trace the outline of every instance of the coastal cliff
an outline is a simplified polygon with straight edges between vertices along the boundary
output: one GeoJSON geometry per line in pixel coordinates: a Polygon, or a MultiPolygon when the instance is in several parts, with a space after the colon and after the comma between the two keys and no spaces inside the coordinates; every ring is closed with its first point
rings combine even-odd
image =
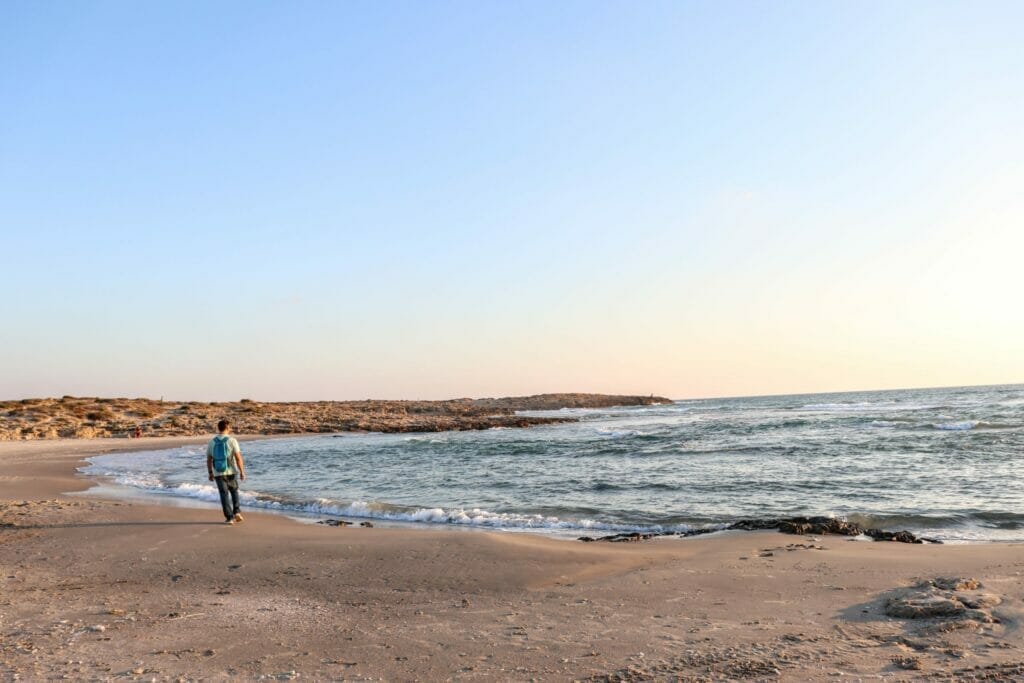
{"type": "Polygon", "coordinates": [[[142,436],[190,436],[210,433],[221,418],[230,420],[237,434],[331,433],[336,432],[426,432],[487,429],[494,427],[528,427],[534,425],[576,421],[571,417],[544,417],[519,415],[516,411],[557,410],[563,408],[597,408],[661,404],[672,402],[665,397],[566,393],[519,397],[417,401],[388,400],[293,402],[259,402],[245,399],[235,402],[178,402],[136,398],[95,398],[73,397],[28,399],[0,402],[0,440],[120,437],[132,436],[138,429],[142,436]]]}

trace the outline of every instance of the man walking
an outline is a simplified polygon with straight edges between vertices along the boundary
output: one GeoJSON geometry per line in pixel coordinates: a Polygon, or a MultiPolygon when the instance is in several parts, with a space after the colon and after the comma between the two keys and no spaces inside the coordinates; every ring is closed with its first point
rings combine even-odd
{"type": "Polygon", "coordinates": [[[216,482],[222,507],[226,519],[225,524],[233,524],[244,521],[239,509],[238,481],[245,481],[244,463],[238,442],[234,437],[230,436],[230,423],[226,420],[220,420],[218,424],[218,434],[209,443],[207,451],[207,466],[210,480],[216,482]]]}

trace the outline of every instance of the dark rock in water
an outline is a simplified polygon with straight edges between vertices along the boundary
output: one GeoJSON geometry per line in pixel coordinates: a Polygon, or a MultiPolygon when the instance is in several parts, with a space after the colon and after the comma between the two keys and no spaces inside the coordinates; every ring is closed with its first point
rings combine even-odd
{"type": "Polygon", "coordinates": [[[368,521],[364,521],[360,523],[361,528],[362,527],[371,528],[375,525],[368,521]]]}
{"type": "Polygon", "coordinates": [[[861,530],[857,525],[838,519],[827,517],[795,517],[791,518],[756,520],[742,520],[729,526],[728,529],[759,530],[777,529],[784,533],[798,535],[819,534],[855,536],[860,534],[861,530]]]}
{"type": "Polygon", "coordinates": [[[716,528],[698,528],[679,532],[675,532],[675,535],[682,537],[691,537],[713,533],[721,529],[716,528]]]}
{"type": "Polygon", "coordinates": [[[878,541],[888,541],[919,544],[925,542],[942,543],[935,539],[919,538],[907,530],[893,532],[876,529],[864,529],[853,523],[829,517],[795,517],[793,518],[754,520],[742,520],[729,526],[728,529],[757,530],[778,529],[780,532],[797,535],[813,534],[855,536],[864,534],[878,541]]]}
{"type": "Polygon", "coordinates": [[[592,542],[596,541],[611,542],[636,542],[650,539],[656,537],[672,536],[685,537],[691,537],[713,533],[722,529],[713,527],[711,528],[701,528],[691,529],[684,531],[671,531],[640,533],[636,532],[623,533],[594,538],[589,536],[582,536],[576,539],[582,542],[592,542]]]}
{"type": "Polygon", "coordinates": [[[584,542],[602,541],[603,542],[637,542],[650,539],[656,536],[668,534],[643,533],[633,532],[629,533],[623,533],[595,538],[583,536],[577,539],[584,542]]]}
{"type": "Polygon", "coordinates": [[[764,530],[777,529],[781,520],[775,519],[752,519],[750,520],[741,520],[729,525],[726,529],[733,530],[764,530]]]}
{"type": "Polygon", "coordinates": [[[349,526],[353,523],[343,520],[339,520],[328,519],[324,520],[321,520],[316,523],[329,526],[340,527],[349,526]]]}
{"type": "Polygon", "coordinates": [[[603,537],[597,540],[612,542],[637,542],[651,539],[656,535],[652,533],[643,534],[636,532],[624,533],[603,537]]]}
{"type": "Polygon", "coordinates": [[[833,518],[824,518],[816,517],[805,520],[801,518],[790,520],[785,520],[780,523],[779,530],[785,533],[798,535],[815,534],[823,534],[851,536],[860,535],[861,531],[857,525],[833,518]]]}
{"type": "Polygon", "coordinates": [[[863,532],[870,537],[877,541],[888,541],[918,544],[922,544],[924,541],[918,538],[913,534],[905,530],[902,531],[892,532],[876,529],[868,529],[863,532]]]}
{"type": "MultiPolygon", "coordinates": [[[[893,532],[876,529],[863,529],[854,523],[834,518],[817,516],[819,517],[802,517],[740,520],[727,526],[727,530],[777,530],[783,533],[798,535],[831,535],[854,536],[865,534],[877,541],[887,541],[918,544],[925,543],[942,543],[936,539],[918,537],[906,530],[893,532]]],[[[634,533],[624,533],[595,538],[587,536],[579,537],[582,542],[604,541],[611,542],[634,542],[661,536],[675,536],[688,537],[712,533],[721,529],[715,528],[699,528],[680,532],[634,533]]]]}

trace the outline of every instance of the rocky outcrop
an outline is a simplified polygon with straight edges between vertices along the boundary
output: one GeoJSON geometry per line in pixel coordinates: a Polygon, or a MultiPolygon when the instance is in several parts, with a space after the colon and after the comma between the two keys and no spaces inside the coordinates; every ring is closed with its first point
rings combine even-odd
{"type": "Polygon", "coordinates": [[[887,541],[909,543],[942,543],[939,540],[925,537],[918,537],[908,531],[887,531],[876,529],[865,529],[854,523],[830,517],[794,517],[790,518],[754,520],[742,520],[729,525],[727,529],[756,530],[776,529],[783,533],[799,535],[834,535],[853,536],[866,535],[877,541],[887,541]]]}
{"type": "MultiPolygon", "coordinates": [[[[965,622],[956,628],[976,628],[999,621],[992,613],[992,608],[1002,603],[1001,597],[981,590],[982,584],[974,579],[941,577],[920,582],[912,588],[899,590],[889,597],[885,604],[885,613],[889,616],[901,619],[916,620],[955,620],[965,622]]],[[[941,623],[932,623],[931,628],[939,627],[943,631],[955,630],[941,623]]]]}
{"type": "Polygon", "coordinates": [[[219,419],[226,418],[232,422],[234,432],[240,434],[283,434],[373,431],[378,432],[427,432],[488,429],[496,427],[518,428],[576,420],[568,416],[531,416],[516,414],[521,411],[659,404],[671,402],[664,397],[587,394],[546,394],[523,397],[471,399],[467,398],[437,401],[393,401],[385,400],[266,403],[245,399],[235,402],[169,402],[146,399],[125,399],[62,397],[0,402],[0,440],[119,437],[132,436],[138,430],[142,436],[191,436],[211,433],[219,419]]]}
{"type": "Polygon", "coordinates": [[[638,542],[648,540],[656,537],[667,536],[690,537],[712,533],[719,530],[714,528],[696,528],[684,531],[666,532],[651,532],[647,533],[631,532],[608,535],[599,537],[581,536],[576,539],[583,542],[638,542]]]}
{"type": "MultiPolygon", "coordinates": [[[[906,530],[893,532],[876,529],[864,529],[853,523],[839,519],[827,517],[793,517],[791,518],[776,518],[741,520],[724,527],[724,530],[777,530],[783,533],[797,535],[834,535],[853,536],[866,535],[877,541],[888,541],[908,543],[941,543],[940,540],[924,537],[918,537],[906,530]]],[[[699,528],[682,531],[650,532],[646,533],[622,533],[599,537],[582,536],[576,539],[585,542],[601,541],[608,542],[635,542],[663,536],[680,536],[687,537],[711,533],[723,528],[699,528]]]]}
{"type": "Polygon", "coordinates": [[[863,533],[877,541],[887,541],[918,544],[926,542],[941,543],[935,539],[927,539],[923,537],[917,537],[913,534],[905,530],[893,532],[876,529],[867,529],[863,533]]]}
{"type": "Polygon", "coordinates": [[[597,541],[606,542],[639,542],[653,538],[659,534],[647,533],[643,534],[639,533],[623,533],[617,534],[594,538],[595,537],[583,536],[576,539],[583,542],[593,542],[597,541]]]}
{"type": "Polygon", "coordinates": [[[839,519],[827,517],[792,517],[794,518],[742,520],[734,523],[728,529],[760,530],[776,529],[783,533],[801,535],[811,534],[822,535],[833,535],[856,536],[864,532],[856,525],[839,519]]]}

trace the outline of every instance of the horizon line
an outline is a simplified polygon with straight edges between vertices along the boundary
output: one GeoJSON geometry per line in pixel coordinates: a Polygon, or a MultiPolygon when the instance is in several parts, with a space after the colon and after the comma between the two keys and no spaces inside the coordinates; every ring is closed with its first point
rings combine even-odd
{"type": "Polygon", "coordinates": [[[674,398],[656,393],[612,393],[589,391],[560,391],[498,396],[463,396],[430,399],[420,398],[369,398],[335,399],[267,400],[244,397],[236,399],[207,401],[191,399],[137,396],[95,396],[66,394],[62,396],[29,396],[20,398],[0,399],[2,403],[35,400],[93,399],[98,400],[145,400],[162,402],[219,404],[248,402],[259,403],[341,403],[364,402],[439,402],[465,400],[505,399],[552,395],[582,395],[666,398],[673,403],[687,401],[747,399],[830,395],[954,389],[978,389],[982,388],[1024,386],[1024,382],[981,384],[897,387],[866,389],[854,389],[831,391],[722,395],[674,398]]]}

